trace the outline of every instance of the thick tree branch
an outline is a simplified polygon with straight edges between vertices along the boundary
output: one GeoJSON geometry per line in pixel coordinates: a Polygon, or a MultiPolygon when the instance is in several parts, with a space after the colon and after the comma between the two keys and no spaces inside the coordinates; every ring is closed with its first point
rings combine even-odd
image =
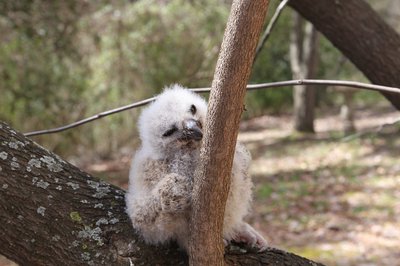
{"type": "MultiPolygon", "coordinates": [[[[348,0],[344,1],[330,0],[295,0],[288,3],[292,7],[308,20],[336,46],[372,83],[395,87],[400,87],[400,77],[399,73],[400,65],[400,35],[392,28],[363,0],[348,0]]],[[[388,92],[381,92],[399,111],[400,109],[400,94],[388,92]]]]}
{"type": "MultiPolygon", "coordinates": [[[[134,231],[125,212],[124,191],[89,175],[28,139],[0,121],[0,253],[22,265],[130,265],[130,261],[135,265],[188,265],[187,255],[180,251],[175,244],[154,247],[146,245],[134,231]]],[[[232,265],[321,265],[289,253],[274,249],[269,249],[262,253],[255,253],[230,246],[225,258],[226,264],[232,265]]]]}

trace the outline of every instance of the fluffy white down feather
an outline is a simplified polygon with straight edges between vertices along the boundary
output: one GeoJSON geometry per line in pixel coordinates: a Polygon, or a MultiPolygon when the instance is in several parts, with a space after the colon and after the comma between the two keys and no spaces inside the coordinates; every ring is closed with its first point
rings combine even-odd
{"type": "MultiPolygon", "coordinates": [[[[129,187],[126,197],[127,212],[135,229],[141,234],[146,242],[152,244],[157,244],[175,240],[186,250],[188,245],[190,206],[193,176],[195,167],[199,159],[201,138],[187,137],[187,125],[201,131],[202,126],[205,122],[207,107],[205,100],[196,94],[178,85],[174,85],[165,89],[150,106],[143,111],[139,119],[139,130],[141,142],[141,146],[133,158],[129,176],[129,187]]],[[[230,190],[226,206],[223,233],[224,239],[228,242],[232,240],[239,242],[245,242],[263,250],[267,245],[266,240],[249,225],[242,220],[248,214],[252,198],[252,182],[248,175],[248,168],[250,160],[250,153],[241,145],[237,143],[234,159],[230,190]]]]}

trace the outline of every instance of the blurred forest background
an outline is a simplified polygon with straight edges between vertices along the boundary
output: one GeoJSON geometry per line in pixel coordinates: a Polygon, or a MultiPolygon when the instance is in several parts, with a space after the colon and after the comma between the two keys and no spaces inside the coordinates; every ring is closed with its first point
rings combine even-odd
{"type": "MultiPolygon", "coordinates": [[[[16,0],[0,2],[0,119],[22,132],[57,127],[103,111],[153,96],[161,91],[164,86],[177,82],[187,87],[206,87],[210,86],[230,6],[230,0],[206,0],[202,1],[164,0],[130,1],[126,0],[100,1],[69,0],[65,1],[16,0]]],[[[347,90],[319,86],[315,91],[315,124],[300,131],[317,132],[313,135],[292,133],[293,116],[297,111],[292,87],[263,90],[248,93],[241,138],[247,145],[255,158],[252,172],[256,181],[256,215],[250,219],[276,245],[333,265],[399,265],[400,255],[392,246],[400,246],[400,229],[392,229],[400,224],[400,194],[394,189],[392,194],[385,194],[399,184],[399,146],[398,127],[395,134],[358,137],[347,142],[340,142],[337,138],[356,130],[371,129],[398,115],[379,93],[347,90]],[[372,194],[366,183],[385,188],[385,193],[375,201],[388,205],[379,205],[368,222],[362,223],[360,231],[371,227],[381,216],[386,227],[373,229],[390,237],[372,257],[368,255],[368,246],[357,247],[361,242],[376,243],[377,239],[347,241],[353,223],[368,211],[364,196],[372,194]],[[334,239],[345,246],[316,245],[321,239],[334,239]],[[315,209],[328,215],[316,216],[315,209]],[[390,235],[398,236],[394,243],[390,235]],[[391,249],[390,255],[381,253],[391,249]],[[340,219],[333,214],[343,214],[340,219]]],[[[307,39],[307,25],[288,7],[283,12],[270,38],[255,61],[250,83],[263,83],[304,77],[304,73],[296,73],[296,64],[308,68],[306,76],[321,79],[340,79],[367,82],[365,78],[324,36],[317,34],[309,41],[315,44],[304,47],[295,42],[296,38],[307,39]],[[302,64],[301,56],[294,61],[296,51],[313,47],[313,64],[302,64]]],[[[62,133],[34,137],[35,141],[75,163],[123,187],[126,185],[130,157],[138,142],[135,125],[140,109],[132,109],[62,133]]],[[[400,32],[400,2],[396,0],[369,1],[389,24],[400,32]]],[[[272,0],[268,11],[270,18],[280,1],[272,0]]]]}
{"type": "MultiPolygon", "coordinates": [[[[1,30],[0,45],[0,118],[23,132],[54,127],[80,119],[102,111],[149,97],[159,92],[163,87],[172,83],[179,83],[188,87],[210,86],[222,36],[229,11],[230,1],[216,0],[207,0],[201,3],[175,0],[171,1],[56,1],[21,0],[17,1],[0,1],[0,26],[1,30]]],[[[105,159],[135,142],[135,125],[138,109],[120,114],[62,133],[34,138],[40,143],[59,154],[77,156],[90,153],[105,159]]],[[[289,37],[291,30],[291,10],[287,7],[270,39],[256,60],[250,83],[287,80],[292,78],[289,50],[289,37]]],[[[319,51],[318,68],[315,78],[345,79],[365,81],[364,77],[348,62],[341,55],[322,35],[318,41],[319,51]]],[[[246,118],[269,113],[292,112],[292,88],[281,88],[248,93],[246,118]]],[[[398,1],[370,1],[392,25],[398,27],[398,1]]],[[[340,103],[340,94],[328,92],[326,88],[318,88],[317,103],[318,107],[332,107],[340,103]]],[[[356,101],[361,104],[376,104],[382,97],[375,93],[359,92],[356,101]]],[[[278,1],[272,1],[269,15],[273,13],[278,1]]]]}

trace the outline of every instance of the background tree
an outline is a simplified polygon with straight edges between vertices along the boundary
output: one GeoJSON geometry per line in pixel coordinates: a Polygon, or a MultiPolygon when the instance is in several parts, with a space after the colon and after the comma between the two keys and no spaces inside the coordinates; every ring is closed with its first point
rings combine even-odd
{"type": "MultiPolygon", "coordinates": [[[[289,3],[292,7],[308,20],[322,33],[373,83],[390,86],[398,87],[400,83],[400,77],[395,69],[399,69],[400,61],[394,59],[398,57],[398,48],[400,44],[400,35],[392,28],[363,0],[357,0],[347,1],[339,4],[331,0],[324,0],[316,2],[309,0],[290,1],[289,3]],[[371,56],[371,54],[375,54],[380,56],[371,56]]],[[[392,93],[381,93],[398,109],[400,109],[400,96],[392,93]]]]}
{"type": "MultiPolygon", "coordinates": [[[[312,79],[316,77],[319,58],[318,54],[319,42],[319,35],[315,28],[311,23],[304,21],[297,12],[293,12],[292,19],[292,29],[290,35],[290,59],[291,67],[294,79],[312,79]]],[[[293,112],[294,116],[294,129],[300,132],[314,132],[314,111],[316,99],[316,90],[314,86],[303,85],[301,86],[294,87],[294,108],[293,112]]]]}

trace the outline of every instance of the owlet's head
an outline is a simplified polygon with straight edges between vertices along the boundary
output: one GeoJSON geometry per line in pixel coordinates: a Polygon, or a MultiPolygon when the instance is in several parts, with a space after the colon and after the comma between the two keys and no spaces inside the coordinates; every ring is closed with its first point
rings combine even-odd
{"type": "Polygon", "coordinates": [[[200,147],[201,142],[203,135],[203,126],[205,122],[205,118],[207,111],[207,104],[203,98],[191,91],[178,85],[174,85],[165,89],[162,93],[158,95],[155,101],[143,111],[139,118],[139,132],[143,147],[157,153],[160,159],[171,152],[175,152],[184,149],[196,149],[200,147]]]}

